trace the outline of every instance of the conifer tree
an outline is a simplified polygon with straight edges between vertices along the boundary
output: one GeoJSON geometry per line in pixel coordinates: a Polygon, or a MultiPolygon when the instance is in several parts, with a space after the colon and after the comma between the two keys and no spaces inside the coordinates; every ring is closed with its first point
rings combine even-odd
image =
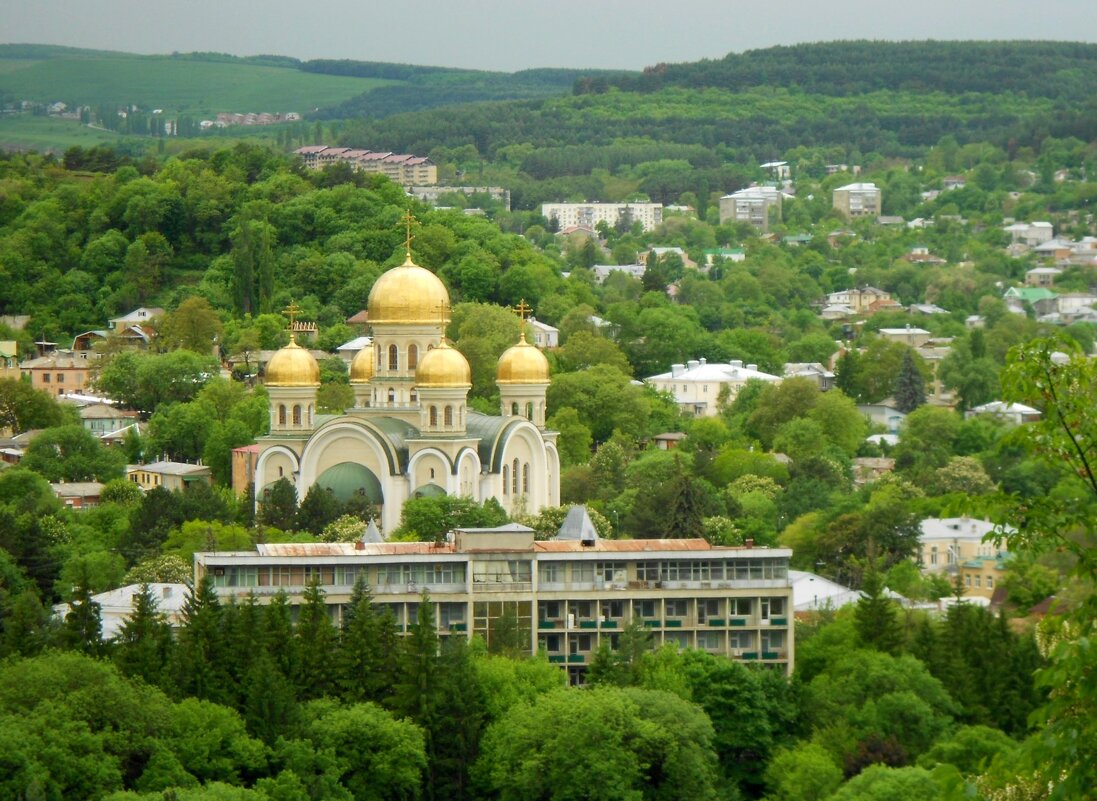
{"type": "Polygon", "coordinates": [[[62,627],[61,638],[65,646],[92,656],[99,656],[103,651],[101,609],[100,605],[92,600],[89,577],[85,568],[81,568],[81,572],[77,580],[62,627]]]}
{"type": "Polygon", "coordinates": [[[165,669],[169,662],[173,643],[171,629],[164,614],[159,611],[156,600],[146,582],[132,600],[133,610],[123,623],[115,642],[114,661],[126,676],[139,678],[154,686],[162,685],[166,680],[165,669]]]}
{"type": "Polygon", "coordinates": [[[862,585],[863,596],[858,602],[854,612],[855,627],[859,638],[865,646],[890,654],[896,654],[902,645],[903,635],[897,616],[894,602],[886,596],[883,576],[879,571],[874,548],[870,542],[862,585]]]}
{"type": "Polygon", "coordinates": [[[439,660],[438,683],[434,697],[434,707],[428,734],[428,798],[462,801],[476,797],[471,788],[470,773],[479,752],[480,741],[486,722],[486,707],[483,690],[472,662],[473,658],[464,635],[459,633],[448,636],[443,640],[439,660]]]}
{"type": "Polygon", "coordinates": [[[926,402],[924,378],[914,362],[913,351],[908,348],[904,354],[896,379],[893,394],[897,408],[904,413],[910,413],[926,402]]]}
{"type": "Polygon", "coordinates": [[[43,606],[32,584],[24,588],[21,592],[5,597],[0,608],[0,627],[2,634],[0,641],[0,657],[11,655],[33,656],[40,652],[50,639],[49,612],[43,606]]]}
{"type": "Polygon", "coordinates": [[[366,701],[382,702],[387,695],[395,677],[395,645],[397,641],[391,614],[378,611],[374,605],[370,589],[363,576],[359,575],[344,613],[337,654],[338,684],[341,696],[346,700],[355,702],[366,701]]]}
{"type": "Polygon", "coordinates": [[[209,575],[205,575],[188,597],[182,609],[183,625],[179,632],[171,673],[178,693],[220,703],[229,696],[228,679],[224,669],[225,651],[222,627],[223,611],[209,575]]]}
{"type": "Polygon", "coordinates": [[[263,610],[263,640],[265,648],[270,655],[275,666],[288,680],[293,680],[297,670],[297,649],[294,637],[288,598],[284,591],[279,591],[263,610]]]}
{"type": "Polygon", "coordinates": [[[266,651],[259,651],[251,663],[242,686],[244,691],[243,714],[249,733],[269,744],[273,744],[280,736],[285,736],[299,719],[297,699],[292,684],[282,673],[266,651]]]}
{"type": "Polygon", "coordinates": [[[429,729],[437,685],[439,640],[434,620],[434,605],[430,600],[428,593],[424,590],[421,596],[416,621],[410,628],[407,635],[400,643],[399,669],[400,677],[394,689],[392,704],[397,712],[410,718],[423,727],[429,729]]]}
{"type": "Polygon", "coordinates": [[[299,620],[294,632],[297,645],[298,669],[296,678],[301,697],[307,699],[319,698],[333,693],[335,686],[333,664],[335,640],[335,631],[329,614],[324,592],[320,586],[318,577],[314,577],[309,583],[304,593],[299,620]]]}

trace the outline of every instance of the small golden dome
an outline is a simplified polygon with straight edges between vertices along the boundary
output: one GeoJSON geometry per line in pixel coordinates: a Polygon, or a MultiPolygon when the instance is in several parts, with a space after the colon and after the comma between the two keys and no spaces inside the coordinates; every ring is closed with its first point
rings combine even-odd
{"type": "Polygon", "coordinates": [[[505,351],[499,358],[496,375],[497,384],[541,384],[550,382],[548,361],[541,350],[525,341],[524,331],[519,342],[505,351]]]}
{"type": "Polygon", "coordinates": [[[449,322],[449,296],[443,282],[431,271],[414,264],[409,255],[403,264],[384,273],[375,283],[370,292],[368,302],[368,320],[370,324],[430,324],[443,325],[449,322]]]}
{"type": "Polygon", "coordinates": [[[350,383],[367,383],[371,380],[375,373],[374,362],[374,350],[372,345],[361,349],[356,354],[351,362],[350,371],[350,383]]]}
{"type": "Polygon", "coordinates": [[[443,340],[438,346],[430,350],[421,358],[416,373],[416,385],[420,388],[471,387],[471,370],[468,362],[462,353],[449,345],[443,340]]]}
{"type": "Polygon", "coordinates": [[[299,387],[320,386],[320,372],[318,364],[311,354],[292,340],[289,344],[276,352],[267,364],[265,385],[277,387],[299,387]]]}

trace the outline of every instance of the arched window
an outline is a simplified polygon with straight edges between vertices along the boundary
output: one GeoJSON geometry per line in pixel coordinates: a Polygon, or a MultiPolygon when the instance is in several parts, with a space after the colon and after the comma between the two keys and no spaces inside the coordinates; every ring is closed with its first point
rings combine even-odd
{"type": "Polygon", "coordinates": [[[519,491],[519,461],[516,457],[513,461],[512,466],[511,486],[513,494],[517,495],[519,491]]]}
{"type": "Polygon", "coordinates": [[[293,425],[297,426],[301,425],[302,419],[302,407],[298,404],[294,405],[292,413],[292,421],[293,425]]]}
{"type": "Polygon", "coordinates": [[[380,370],[383,366],[383,354],[382,350],[379,345],[374,345],[377,356],[377,368],[380,370]]]}
{"type": "Polygon", "coordinates": [[[435,479],[435,468],[430,468],[429,471],[429,475],[431,479],[435,479]]]}
{"type": "Polygon", "coordinates": [[[513,402],[511,409],[511,413],[514,417],[519,415],[519,405],[517,402],[513,402]]]}
{"type": "Polygon", "coordinates": [[[278,469],[278,475],[280,478],[283,477],[284,473],[283,467],[279,466],[278,469]]]}
{"type": "Polygon", "coordinates": [[[390,404],[395,403],[395,391],[393,388],[389,388],[387,394],[387,399],[390,404]]]}
{"type": "Polygon", "coordinates": [[[409,370],[413,370],[417,367],[418,351],[417,345],[411,344],[408,349],[408,354],[407,358],[409,370]]]}
{"type": "Polygon", "coordinates": [[[532,402],[527,402],[526,407],[526,415],[525,415],[528,420],[533,420],[533,412],[534,406],[532,402]]]}
{"type": "Polygon", "coordinates": [[[438,412],[437,407],[432,405],[429,410],[429,425],[432,427],[436,427],[438,424],[438,412]]]}
{"type": "Polygon", "coordinates": [[[394,371],[398,370],[398,350],[397,345],[393,344],[389,346],[388,353],[388,368],[390,371],[394,371]]]}
{"type": "Polygon", "coordinates": [[[444,409],[444,425],[447,427],[453,427],[453,407],[448,405],[444,409]]]}
{"type": "Polygon", "coordinates": [[[410,393],[410,402],[414,404],[418,402],[418,397],[417,390],[412,389],[410,393]]]}
{"type": "Polygon", "coordinates": [[[286,425],[287,419],[287,410],[285,405],[279,405],[278,410],[278,421],[279,425],[286,425]]]}
{"type": "Polygon", "coordinates": [[[502,479],[503,491],[504,496],[509,494],[509,479],[510,471],[508,465],[503,465],[502,479]]]}
{"type": "Polygon", "coordinates": [[[530,466],[528,462],[523,465],[523,473],[522,482],[523,494],[528,495],[530,490],[530,466]]]}

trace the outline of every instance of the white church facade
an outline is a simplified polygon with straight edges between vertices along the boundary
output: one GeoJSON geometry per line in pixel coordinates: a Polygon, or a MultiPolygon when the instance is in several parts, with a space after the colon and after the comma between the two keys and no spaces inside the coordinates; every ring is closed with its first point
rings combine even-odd
{"type": "Polygon", "coordinates": [[[371,290],[367,304],[373,344],[356,355],[349,370],[356,403],[340,415],[319,415],[315,408],[321,373],[314,358],[294,341],[271,357],[265,373],[270,400],[270,434],[260,438],[255,474],[255,497],[261,500],[266,489],[283,477],[294,484],[299,500],[317,483],[344,500],[363,494],[378,511],[382,531],[388,533],[399,525],[403,505],[409,498],[443,494],[465,496],[480,502],[495,497],[507,512],[536,512],[545,507],[559,505],[560,466],[555,433],[545,428],[549,365],[544,355],[523,337],[500,357],[495,371],[501,406],[499,415],[485,415],[467,406],[472,374],[466,358],[445,341],[445,326],[450,320],[448,291],[436,274],[413,263],[410,246],[404,263],[382,274],[371,290]]]}

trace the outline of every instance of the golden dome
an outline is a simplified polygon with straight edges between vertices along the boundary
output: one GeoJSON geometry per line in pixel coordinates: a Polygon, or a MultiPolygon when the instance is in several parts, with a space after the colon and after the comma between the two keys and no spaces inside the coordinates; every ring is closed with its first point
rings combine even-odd
{"type": "Polygon", "coordinates": [[[372,345],[361,349],[356,354],[353,359],[350,366],[350,383],[368,383],[374,375],[374,350],[372,345]]]}
{"type": "Polygon", "coordinates": [[[525,341],[524,331],[519,342],[505,351],[499,358],[496,375],[497,384],[541,384],[550,382],[548,361],[541,350],[525,341]]]}
{"type": "Polygon", "coordinates": [[[276,387],[301,387],[318,386],[320,382],[320,372],[318,364],[311,354],[291,339],[289,344],[276,352],[271,358],[266,367],[266,385],[276,387]]]}
{"type": "Polygon", "coordinates": [[[449,322],[449,295],[443,283],[433,272],[414,264],[409,255],[403,264],[384,273],[375,283],[370,292],[368,302],[368,320],[370,324],[428,324],[443,325],[449,322]]]}
{"type": "Polygon", "coordinates": [[[416,385],[420,388],[471,387],[471,370],[468,362],[461,352],[450,346],[443,340],[438,346],[430,350],[422,357],[416,371],[416,385]]]}

